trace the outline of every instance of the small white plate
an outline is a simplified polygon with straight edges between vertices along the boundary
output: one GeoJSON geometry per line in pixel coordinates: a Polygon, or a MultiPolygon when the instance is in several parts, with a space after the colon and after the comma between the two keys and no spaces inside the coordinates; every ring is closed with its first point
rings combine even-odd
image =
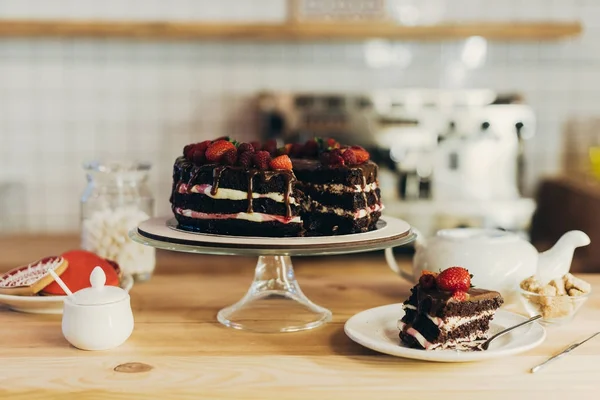
{"type": "MultiPolygon", "coordinates": [[[[63,310],[63,301],[68,296],[21,296],[0,294],[0,305],[5,305],[10,309],[20,312],[42,314],[62,314],[63,310]]],[[[134,281],[132,276],[128,275],[124,275],[120,285],[125,291],[129,292],[133,285],[134,281]]]]}
{"type": "MultiPolygon", "coordinates": [[[[433,350],[429,351],[405,347],[400,343],[397,321],[405,315],[401,304],[392,304],[367,310],[359,313],[350,318],[345,325],[345,333],[355,342],[375,351],[395,356],[428,361],[443,362],[471,362],[507,356],[527,351],[536,347],[544,341],[546,334],[544,328],[535,322],[510,332],[492,342],[488,351],[461,352],[453,350],[433,350]]],[[[526,320],[526,317],[503,310],[498,310],[490,325],[490,336],[502,330],[526,320]]]]}

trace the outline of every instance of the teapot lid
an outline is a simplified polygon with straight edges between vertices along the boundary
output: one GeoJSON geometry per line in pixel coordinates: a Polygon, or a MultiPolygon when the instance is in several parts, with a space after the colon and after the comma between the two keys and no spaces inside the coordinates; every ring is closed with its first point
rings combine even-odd
{"type": "Polygon", "coordinates": [[[82,289],[76,292],[68,298],[77,305],[105,305],[111,303],[117,302],[127,297],[128,293],[120,287],[112,286],[106,286],[106,275],[101,267],[97,266],[93,270],[90,275],[90,279],[91,287],[82,289]]]}

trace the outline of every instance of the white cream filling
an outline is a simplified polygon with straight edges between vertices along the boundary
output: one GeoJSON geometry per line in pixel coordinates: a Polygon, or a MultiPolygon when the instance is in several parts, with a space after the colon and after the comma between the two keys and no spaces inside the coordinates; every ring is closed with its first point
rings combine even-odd
{"type": "Polygon", "coordinates": [[[312,201],[315,206],[314,211],[325,213],[335,213],[336,215],[343,216],[353,217],[356,219],[364,218],[372,213],[383,210],[384,208],[383,204],[376,204],[371,207],[354,211],[355,210],[347,210],[340,208],[325,206],[314,200],[312,201]]]}
{"type": "MultiPolygon", "coordinates": [[[[194,185],[189,192],[194,193],[200,193],[215,199],[228,200],[247,200],[248,196],[247,192],[239,190],[226,188],[218,188],[215,194],[212,194],[212,185],[205,184],[207,185],[194,185]]],[[[252,193],[252,199],[263,198],[268,198],[277,202],[284,203],[285,199],[283,193],[271,192],[269,193],[252,193]]],[[[188,193],[186,184],[180,184],[178,188],[178,192],[183,194],[188,193]]],[[[289,204],[296,204],[294,197],[289,197],[289,204]]]]}
{"type": "Polygon", "coordinates": [[[409,304],[404,304],[402,305],[403,309],[406,309],[417,310],[417,307],[414,306],[409,304]]]}
{"type": "Polygon", "coordinates": [[[310,184],[311,187],[318,190],[336,193],[352,192],[357,193],[367,193],[374,190],[378,188],[377,182],[373,182],[364,186],[361,185],[348,186],[341,184],[310,184]]]}
{"type": "Polygon", "coordinates": [[[456,316],[443,319],[436,317],[427,314],[427,317],[442,330],[447,331],[447,332],[455,329],[460,326],[474,321],[478,319],[494,315],[495,310],[489,310],[478,314],[467,317],[462,317],[456,316]]]}

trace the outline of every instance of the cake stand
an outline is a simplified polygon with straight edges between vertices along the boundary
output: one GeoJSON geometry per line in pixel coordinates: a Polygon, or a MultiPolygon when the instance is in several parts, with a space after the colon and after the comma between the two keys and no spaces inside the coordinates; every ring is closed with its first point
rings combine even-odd
{"type": "Polygon", "coordinates": [[[195,233],[179,230],[175,219],[171,217],[152,218],[142,223],[128,234],[133,240],[144,245],[166,250],[202,254],[250,256],[258,256],[254,279],[245,296],[238,302],[219,311],[217,315],[218,321],[227,327],[258,332],[291,332],[315,328],[331,320],[331,311],[315,304],[304,295],[295,276],[290,256],[308,256],[346,254],[371,251],[410,244],[416,237],[409,224],[402,220],[385,216],[379,220],[376,230],[365,233],[323,237],[279,238],[230,236],[195,233]]]}

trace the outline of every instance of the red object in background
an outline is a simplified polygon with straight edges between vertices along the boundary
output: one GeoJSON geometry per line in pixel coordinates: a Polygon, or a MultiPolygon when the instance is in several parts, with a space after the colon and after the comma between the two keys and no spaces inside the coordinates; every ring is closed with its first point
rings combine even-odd
{"type": "MultiPolygon", "coordinates": [[[[91,287],[90,280],[90,274],[97,265],[103,269],[106,276],[106,281],[105,285],[119,286],[119,276],[117,271],[111,262],[91,252],[82,250],[72,250],[61,255],[69,262],[68,267],[60,276],[70,290],[75,292],[84,288],[91,287]]],[[[66,295],[57,283],[54,281],[41,291],[42,294],[53,295],[66,295]]]]}

